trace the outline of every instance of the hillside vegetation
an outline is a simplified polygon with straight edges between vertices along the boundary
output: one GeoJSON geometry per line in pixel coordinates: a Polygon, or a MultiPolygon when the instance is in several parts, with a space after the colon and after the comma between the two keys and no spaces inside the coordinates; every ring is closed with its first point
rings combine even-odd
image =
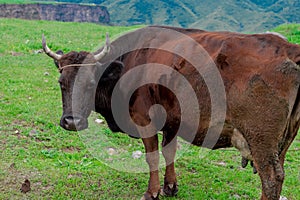
{"type": "MultiPolygon", "coordinates": [[[[112,27],[86,23],[69,23],[42,21],[34,21],[11,19],[0,19],[0,139],[0,199],[99,199],[111,200],[116,199],[139,199],[147,187],[148,174],[127,173],[110,168],[107,162],[119,162],[113,157],[109,157],[108,160],[97,159],[92,154],[83,139],[84,132],[69,132],[64,130],[58,125],[62,111],[61,94],[58,82],[59,74],[51,59],[47,56],[37,52],[41,47],[41,34],[45,34],[49,46],[54,50],[61,49],[66,52],[73,50],[78,51],[82,50],[91,51],[97,50],[101,45],[107,31],[114,38],[120,34],[139,27],[112,27]],[[21,185],[27,178],[31,184],[31,191],[25,194],[20,192],[21,185]]],[[[181,156],[176,163],[178,177],[179,193],[175,200],[200,199],[259,199],[261,187],[258,175],[252,174],[252,170],[249,166],[245,169],[240,167],[240,153],[233,149],[210,151],[182,143],[182,147],[188,147],[186,151],[181,152],[181,156]],[[205,157],[202,152],[206,152],[205,157]]],[[[299,175],[300,157],[300,135],[298,135],[287,154],[285,166],[286,177],[282,194],[290,200],[300,199],[300,179],[299,175]]],[[[90,125],[96,126],[98,135],[108,137],[113,143],[113,147],[119,151],[124,150],[130,152],[143,149],[141,141],[133,139],[123,134],[111,133],[106,124],[98,125],[92,122],[97,118],[102,118],[94,112],[90,118],[90,125]]],[[[293,42],[300,42],[300,25],[281,26],[275,30],[282,33],[293,42]]],[[[109,145],[106,141],[98,140],[104,145],[109,145]]],[[[161,200],[175,199],[162,197],[161,200]]],[[[107,148],[100,149],[106,152],[107,148]]],[[[144,157],[139,158],[144,162],[144,157]]],[[[162,168],[161,173],[161,181],[163,172],[162,168]]]]}
{"type": "Polygon", "coordinates": [[[113,24],[120,25],[147,24],[167,25],[197,28],[211,30],[223,30],[245,32],[263,32],[284,23],[300,23],[300,0],[254,0],[213,0],[163,0],[159,1],[155,0],[140,1],[140,0],[86,0],[82,1],[78,0],[59,0],[61,1],[91,3],[95,3],[103,5],[107,7],[113,24]]]}

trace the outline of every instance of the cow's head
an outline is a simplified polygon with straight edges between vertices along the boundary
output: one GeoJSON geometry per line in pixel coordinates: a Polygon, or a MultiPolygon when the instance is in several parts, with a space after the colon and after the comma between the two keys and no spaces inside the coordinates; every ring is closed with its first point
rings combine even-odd
{"type": "Polygon", "coordinates": [[[106,39],[106,44],[101,52],[95,54],[83,51],[79,52],[71,52],[64,55],[62,51],[54,52],[47,46],[44,36],[42,41],[43,49],[48,56],[54,59],[54,61],[60,72],[60,76],[59,81],[62,94],[63,112],[60,122],[60,126],[67,130],[76,131],[82,130],[88,127],[88,123],[87,119],[95,105],[94,103],[96,90],[99,81],[95,75],[97,70],[103,66],[99,61],[109,52],[110,48],[109,38],[107,34],[106,39]]]}

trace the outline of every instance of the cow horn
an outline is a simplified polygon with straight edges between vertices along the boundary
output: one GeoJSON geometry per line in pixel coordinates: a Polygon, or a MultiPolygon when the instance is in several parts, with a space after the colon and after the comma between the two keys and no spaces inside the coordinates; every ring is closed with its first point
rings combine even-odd
{"type": "Polygon", "coordinates": [[[42,38],[42,44],[44,52],[50,57],[58,61],[59,60],[61,59],[62,55],[60,55],[52,51],[51,50],[47,45],[46,42],[46,40],[43,33],[42,38]]]}
{"type": "Polygon", "coordinates": [[[110,42],[109,35],[110,34],[106,33],[106,43],[103,49],[100,53],[94,55],[94,58],[98,61],[100,61],[108,52],[109,54],[110,48],[110,42]]]}

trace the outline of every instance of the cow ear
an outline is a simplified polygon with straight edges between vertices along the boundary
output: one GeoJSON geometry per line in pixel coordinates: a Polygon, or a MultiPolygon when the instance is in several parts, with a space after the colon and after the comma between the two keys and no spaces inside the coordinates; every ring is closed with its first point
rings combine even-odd
{"type": "Polygon", "coordinates": [[[227,53],[229,48],[230,48],[230,44],[229,46],[227,42],[224,42],[221,47],[217,55],[214,60],[215,62],[215,63],[219,69],[223,69],[229,66],[227,53]]]}
{"type": "Polygon", "coordinates": [[[222,53],[219,53],[215,59],[215,62],[218,67],[218,68],[223,69],[229,66],[228,62],[226,61],[227,57],[227,56],[222,53]]]}
{"type": "Polygon", "coordinates": [[[124,64],[122,62],[118,61],[115,61],[109,64],[109,65],[103,74],[103,75],[100,80],[101,81],[108,81],[115,80],[119,79],[123,68],[124,68],[124,64]]]}
{"type": "MultiPolygon", "coordinates": [[[[56,54],[63,55],[64,54],[62,50],[58,50],[57,52],[56,50],[56,54]]],[[[54,62],[57,68],[59,68],[59,65],[57,60],[54,60],[54,62]]]]}

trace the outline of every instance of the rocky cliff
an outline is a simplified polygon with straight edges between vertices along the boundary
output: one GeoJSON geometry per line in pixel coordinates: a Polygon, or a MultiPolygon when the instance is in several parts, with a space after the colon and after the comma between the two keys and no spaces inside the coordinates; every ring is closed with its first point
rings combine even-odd
{"type": "Polygon", "coordinates": [[[52,20],[70,22],[89,22],[107,24],[110,22],[110,17],[106,7],[102,6],[94,6],[74,4],[54,4],[56,5],[48,4],[0,4],[0,17],[5,18],[18,18],[36,20],[52,20]]]}

